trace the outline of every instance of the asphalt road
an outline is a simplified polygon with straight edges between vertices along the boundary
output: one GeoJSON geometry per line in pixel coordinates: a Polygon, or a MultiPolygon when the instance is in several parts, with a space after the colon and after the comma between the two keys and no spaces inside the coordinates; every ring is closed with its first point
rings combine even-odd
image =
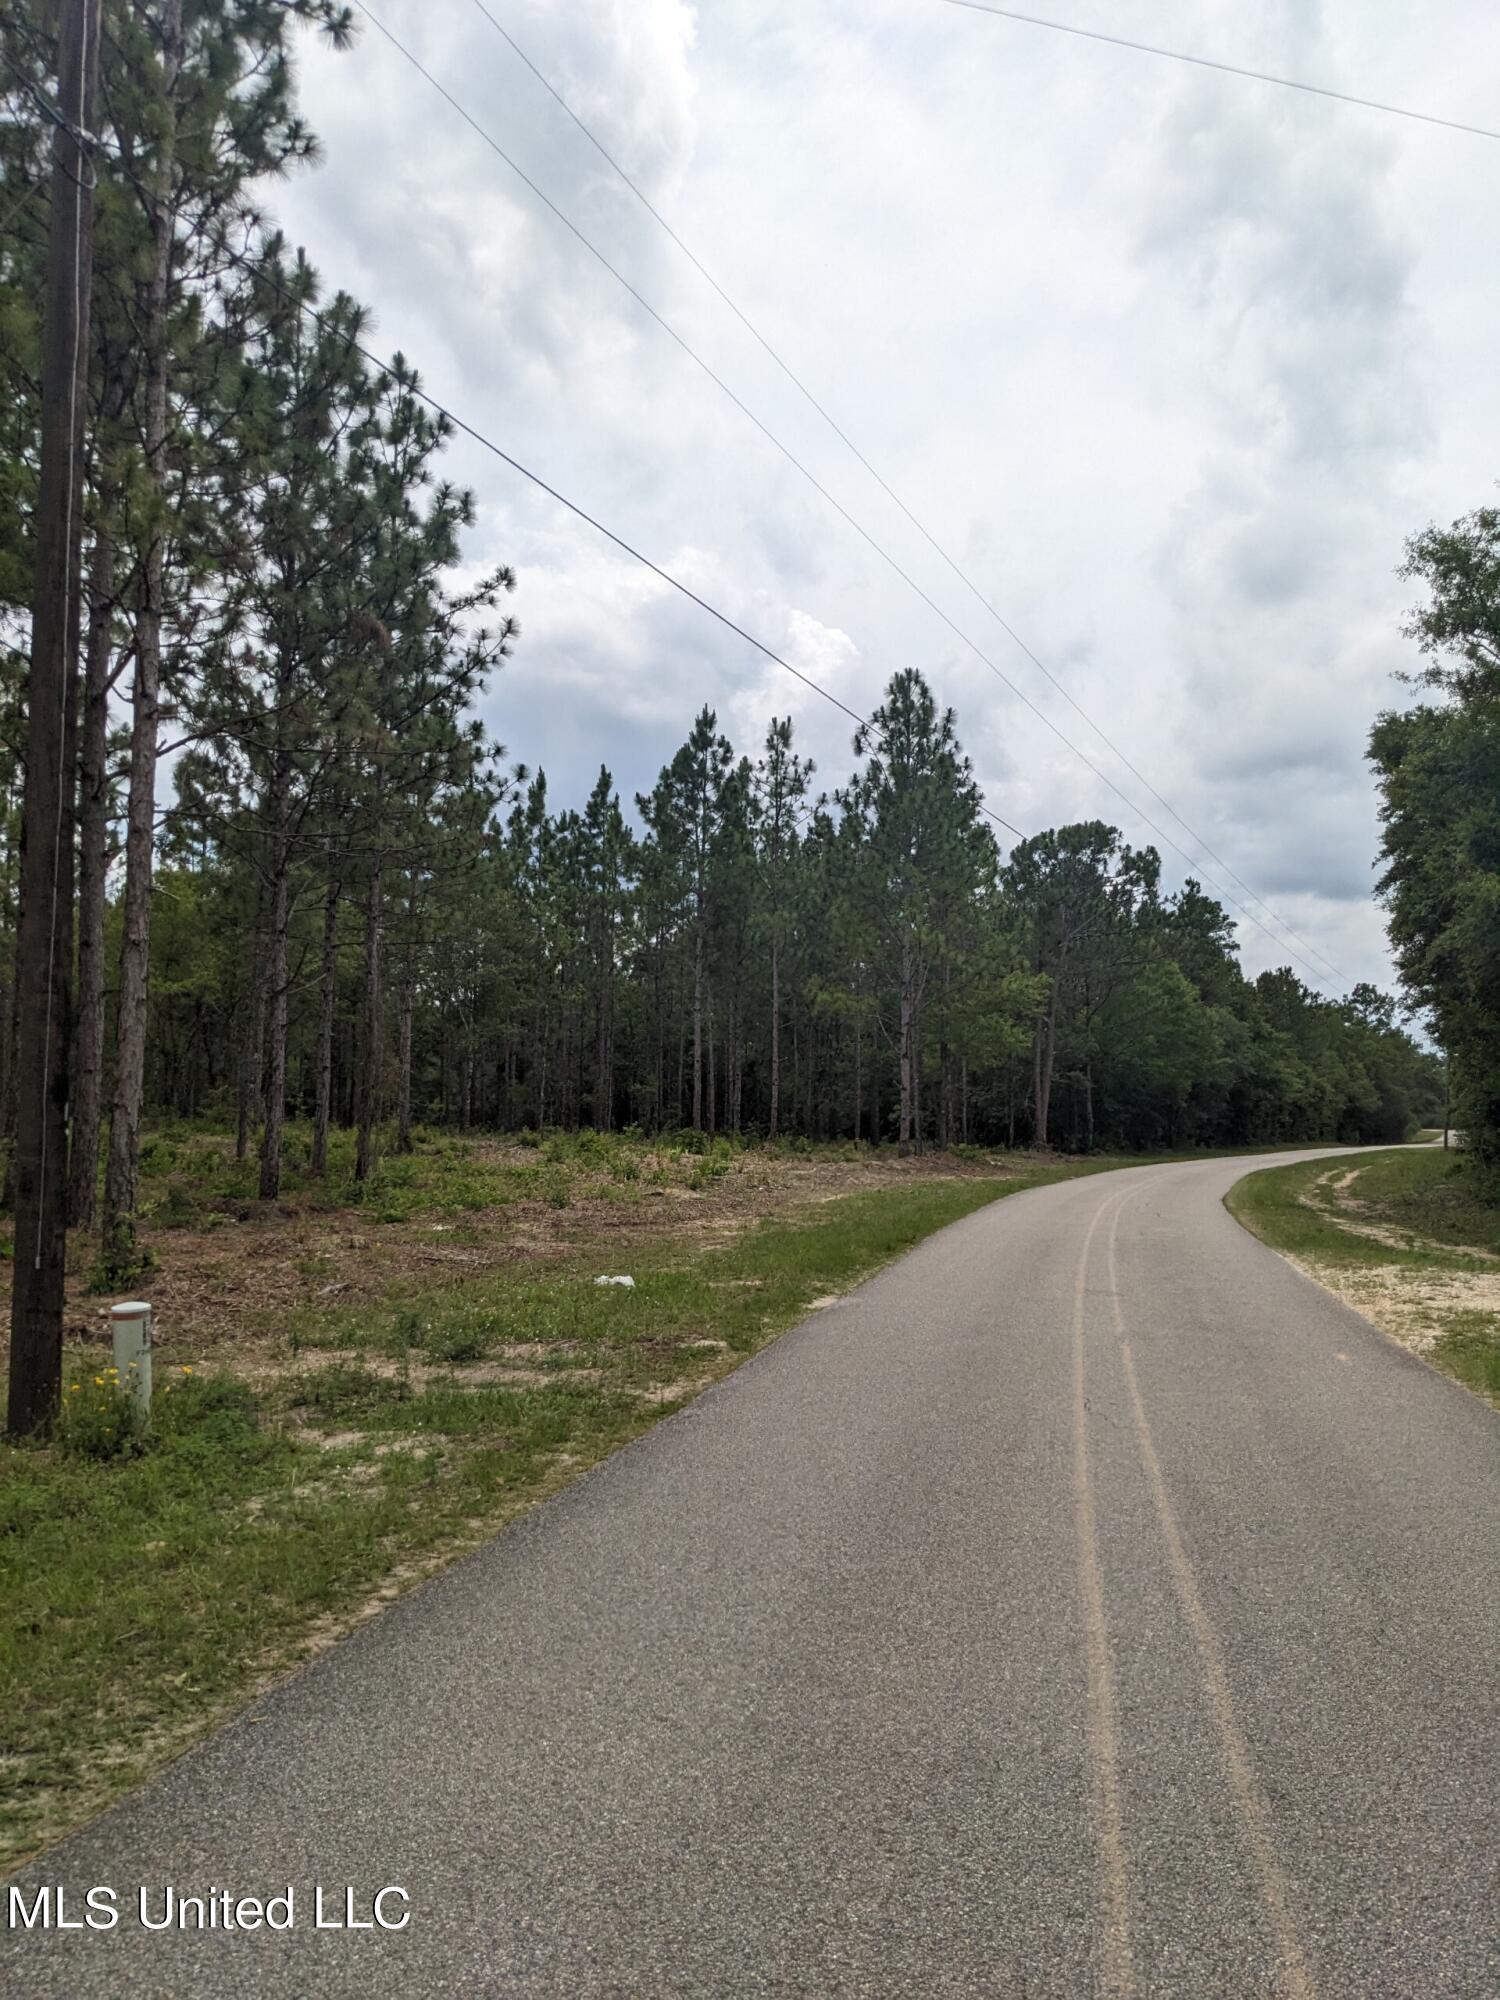
{"type": "Polygon", "coordinates": [[[1424,1368],[1239,1230],[1219,1205],[1244,1160],[1125,1171],[1019,1195],[942,1233],[346,1642],[25,1876],[121,1892],[116,1931],[13,1935],[0,1944],[0,1990],[27,1996],[740,1996],[1305,1996],[1493,2000],[1500,1991],[1500,1420],[1476,1399],[1424,1368]],[[142,1932],[134,1900],[144,1882],[159,1916],[163,1886],[264,1897],[294,1886],[290,1932],[142,1932]],[[404,1931],[314,1929],[313,1884],[330,1910],[393,1883],[410,1895],[404,1931]]]}

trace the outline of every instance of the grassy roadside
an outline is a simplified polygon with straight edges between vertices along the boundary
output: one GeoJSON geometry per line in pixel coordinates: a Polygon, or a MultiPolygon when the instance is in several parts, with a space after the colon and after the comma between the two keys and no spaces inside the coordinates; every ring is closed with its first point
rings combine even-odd
{"type": "Polygon", "coordinates": [[[1244,1226],[1408,1347],[1471,1388],[1500,1405],[1500,1208],[1480,1200],[1451,1152],[1417,1146],[1332,1162],[1312,1161],[1250,1174],[1230,1191],[1225,1204],[1244,1226]]]}
{"type": "MultiPolygon", "coordinates": [[[[264,1336],[160,1368],[150,1449],[135,1450],[127,1414],[99,1350],[70,1350],[63,1434],[46,1447],[0,1447],[0,1533],[8,1579],[0,1615],[0,1864],[13,1864],[76,1825],[263,1685],[671,1411],[816,1306],[941,1227],[1002,1196],[1113,1161],[988,1174],[970,1172],[835,1195],[697,1237],[587,1228],[545,1257],[519,1255],[497,1265],[423,1266],[374,1302],[314,1269],[272,1346],[264,1336]],[[596,1286],[600,1271],[633,1274],[634,1288],[596,1286]]],[[[443,1214],[441,1170],[426,1188],[443,1214]]]]}
{"type": "Polygon", "coordinates": [[[53,1841],[292,1667],[673,1410],[810,1311],[941,1227],[1011,1192],[1151,1159],[1045,1160],[967,1148],[900,1162],[890,1149],[560,1135],[497,1140],[425,1136],[415,1155],[383,1160],[373,1182],[356,1189],[340,1155],[323,1182],[306,1172],[306,1131],[289,1134],[290,1172],[278,1203],[254,1199],[254,1162],[238,1162],[223,1132],[190,1126],[151,1135],[143,1176],[150,1269],[137,1286],[158,1312],[157,1401],[150,1450],[140,1450],[110,1373],[105,1299],[93,1292],[90,1245],[74,1245],[63,1435],[46,1446],[0,1448],[0,1867],[53,1841]],[[595,1285],[599,1274],[631,1274],[633,1288],[595,1285]]]}

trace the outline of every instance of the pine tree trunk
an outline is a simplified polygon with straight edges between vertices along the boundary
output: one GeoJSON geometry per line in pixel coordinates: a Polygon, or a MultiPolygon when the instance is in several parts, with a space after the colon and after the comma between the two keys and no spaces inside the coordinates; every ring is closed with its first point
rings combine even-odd
{"type": "Polygon", "coordinates": [[[692,1125],[695,1130],[703,1130],[703,1054],[704,952],[705,947],[702,902],[700,895],[695,923],[692,1034],[692,1125]]]}
{"type": "Polygon", "coordinates": [[[355,1179],[360,1183],[368,1179],[373,1167],[374,1130],[380,1101],[382,1046],[381,995],[382,855],[378,848],[373,855],[366,910],[365,975],[362,1045],[358,1097],[355,1179]]]}
{"type": "Polygon", "coordinates": [[[911,1009],[912,1133],[914,1151],[919,1155],[925,1150],[924,1117],[922,1083],[921,985],[917,983],[914,990],[911,1009]]]}
{"type": "MultiPolygon", "coordinates": [[[[400,1000],[398,1094],[396,1151],[404,1155],[412,1151],[412,1067],[414,988],[409,970],[403,980],[400,1000]]],[[[463,1123],[468,1124],[467,1104],[463,1123]]]]}
{"type": "Polygon", "coordinates": [[[773,1141],[778,1136],[781,1089],[780,957],[780,938],[773,938],[771,953],[770,1096],[768,1135],[773,1141]]]}
{"type": "Polygon", "coordinates": [[[597,1023],[594,1123],[597,1130],[607,1132],[614,1128],[614,1061],[613,1028],[614,1004],[613,941],[611,937],[607,946],[608,966],[600,987],[597,1023]]]}
{"type": "Polygon", "coordinates": [[[288,1008],[288,935],[290,916],[290,858],[289,827],[291,772],[290,751],[283,741],[276,748],[270,802],[271,840],[272,844],[269,943],[266,979],[263,1124],[260,1154],[259,1195],[262,1200],[274,1200],[279,1194],[286,1088],[288,1008]]]}
{"type": "Polygon", "coordinates": [[[330,874],[325,894],[320,973],[320,1000],[316,1068],[314,1125],[310,1168],[313,1176],[321,1178],[326,1175],[332,1100],[332,1058],[337,976],[337,926],[340,885],[330,874]]]}
{"type": "MultiPolygon", "coordinates": [[[[414,868],[409,872],[406,909],[406,930],[399,1009],[398,1039],[397,1124],[396,1149],[401,1155],[412,1152],[412,1084],[413,1024],[416,972],[416,942],[419,908],[419,871],[414,868]]],[[[472,1064],[474,1009],[470,1006],[467,1039],[472,1064]]],[[[469,1105],[465,1102],[464,1125],[469,1124],[469,1105]]]]}
{"type": "Polygon", "coordinates": [[[713,1136],[717,1128],[717,1050],[712,989],[710,986],[706,1000],[707,1061],[706,1094],[706,1129],[709,1136],[713,1136]]]}
{"type": "MultiPolygon", "coordinates": [[[[79,758],[79,883],[78,887],[77,1006],[70,1097],[69,1221],[76,1228],[92,1227],[97,1203],[98,1162],[103,1102],[105,1030],[105,912],[107,899],[108,833],[107,744],[115,557],[112,535],[101,525],[93,546],[89,586],[89,621],[79,758]]],[[[113,504],[111,495],[101,495],[100,511],[106,518],[113,504]]]]}
{"type": "Polygon", "coordinates": [[[860,1142],[863,1110],[862,1099],[862,1033],[860,1021],[856,1015],[855,1024],[853,1098],[853,1138],[856,1145],[860,1142]]]}
{"type": "Polygon", "coordinates": [[[18,1043],[20,983],[18,966],[11,985],[4,1040],[5,1062],[5,1088],[3,1102],[3,1127],[6,1152],[6,1168],[3,1187],[0,1191],[0,1211],[13,1212],[15,1197],[16,1152],[15,1146],[18,1106],[16,1052],[18,1043]]]}
{"type": "Polygon", "coordinates": [[[143,338],[145,391],[144,451],[149,485],[158,507],[144,559],[137,616],[131,752],[116,1044],[116,1074],[106,1171],[101,1251],[106,1272],[121,1278],[134,1268],[140,1125],[144,1084],[165,560],[165,486],[167,430],[168,306],[175,219],[169,208],[174,166],[176,86],[181,62],[183,0],[166,0],[161,29],[164,122],[152,201],[152,265],[143,338]]]}
{"type": "Polygon", "coordinates": [[[255,921],[250,936],[251,963],[248,977],[244,1049],[240,1060],[237,1093],[236,1161],[242,1161],[247,1157],[255,1113],[260,1102],[265,998],[265,969],[260,940],[263,885],[257,884],[255,921]]]}
{"type": "Polygon", "coordinates": [[[123,1278],[134,1268],[140,1122],[144,1087],[155,810],[155,777],[159,707],[159,619],[143,613],[138,626],[131,771],[126,834],[126,873],[123,897],[116,1046],[116,1076],[111,1118],[103,1216],[103,1261],[107,1272],[123,1278]]]}
{"type": "Polygon", "coordinates": [[[1058,1002],[1055,982],[1050,990],[1046,1013],[1038,1019],[1033,1042],[1033,1088],[1035,1112],[1035,1143],[1039,1148],[1048,1145],[1051,1094],[1055,1054],[1055,1039],[1058,1002]]]}
{"type": "Polygon", "coordinates": [[[729,1010],[730,1036],[729,1052],[730,1128],[736,1138],[740,1137],[742,1122],[743,1080],[743,1053],[741,1043],[741,1023],[738,999],[732,997],[729,1010]]]}
{"type": "Polygon", "coordinates": [[[536,1129],[540,1133],[546,1129],[547,1090],[549,1059],[549,1029],[547,1012],[544,1007],[540,1013],[537,1037],[537,1066],[536,1129]]]}
{"type": "MultiPolygon", "coordinates": [[[[6,1168],[3,1188],[0,1192],[0,1209],[8,1213],[13,1209],[15,1166],[14,1144],[17,1109],[17,1084],[16,1053],[18,1029],[19,969],[13,959],[9,984],[5,996],[5,1028],[0,1040],[0,1123],[6,1154],[6,1168]]],[[[13,845],[7,843],[5,850],[5,880],[0,912],[9,912],[13,893],[18,897],[16,880],[18,856],[13,845]]],[[[7,785],[1,798],[7,819],[21,801],[23,786],[16,790],[7,785]]],[[[19,922],[20,911],[17,905],[16,917],[19,922]]]]}
{"type": "Polygon", "coordinates": [[[906,1158],[912,1150],[915,1104],[914,1077],[914,1004],[915,982],[912,947],[909,940],[903,940],[901,975],[899,1044],[899,1066],[900,1096],[898,1138],[899,1155],[906,1158]]]}
{"type": "Polygon", "coordinates": [[[29,1435],[52,1424],[61,1398],[65,1293],[68,1069],[73,981],[73,852],[76,787],[76,666],[82,617],[78,501],[85,479],[84,439],[93,258],[93,180],[81,135],[93,125],[100,6],[80,0],[61,12],[57,84],[64,109],[53,137],[41,405],[40,480],[35,513],[34,603],[25,684],[25,785],[20,836],[21,878],[15,951],[19,1035],[14,1059],[20,1094],[12,1155],[16,1195],[6,1428],[14,1435],[29,1435]]]}

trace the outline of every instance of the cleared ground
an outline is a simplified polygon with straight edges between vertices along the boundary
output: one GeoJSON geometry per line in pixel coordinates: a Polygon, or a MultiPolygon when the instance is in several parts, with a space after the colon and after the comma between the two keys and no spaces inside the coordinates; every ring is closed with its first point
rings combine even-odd
{"type": "Polygon", "coordinates": [[[157,1308],[157,1395],[151,1449],[142,1451],[109,1366],[107,1299],[90,1293],[87,1244],[77,1246],[61,1439],[47,1447],[0,1447],[0,1543],[7,1561],[0,1603],[0,1862],[58,1836],[271,1680],[720,1377],[774,1335],[937,1227],[1019,1187],[1080,1169],[980,1154],[905,1160],[855,1149],[753,1149],[567,1137],[533,1145],[426,1138],[414,1157],[384,1161],[373,1184],[356,1189],[341,1155],[326,1187],[294,1166],[285,1199],[267,1208],[251,1196],[255,1171],[220,1134],[191,1130],[154,1135],[146,1151],[149,1269],[137,1287],[157,1308]],[[633,1288],[596,1286],[598,1275],[633,1276],[633,1288]]]}

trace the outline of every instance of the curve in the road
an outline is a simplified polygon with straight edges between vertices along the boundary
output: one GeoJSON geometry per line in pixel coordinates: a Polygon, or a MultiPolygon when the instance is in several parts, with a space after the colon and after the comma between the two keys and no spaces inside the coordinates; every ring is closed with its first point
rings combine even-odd
{"type": "Polygon", "coordinates": [[[1220,1197],[1255,1161],[1235,1160],[1107,1174],[1013,1197],[941,1233],[386,1614],[29,1871],[21,1884],[116,1885],[128,1914],[115,1931],[13,1934],[0,1945],[0,1988],[22,1995],[539,1996],[1168,1996],[1168,2000],[1491,2000],[1499,1992],[1500,1714],[1500,1428],[1492,1411],[1403,1352],[1237,1227],[1220,1197]],[[139,1884],[262,1896],[295,1887],[293,1932],[141,1932],[128,1906],[139,1884]],[[399,1932],[315,1929],[313,1887],[363,1898],[386,1882],[410,1893],[411,1923],[399,1932]]]}

